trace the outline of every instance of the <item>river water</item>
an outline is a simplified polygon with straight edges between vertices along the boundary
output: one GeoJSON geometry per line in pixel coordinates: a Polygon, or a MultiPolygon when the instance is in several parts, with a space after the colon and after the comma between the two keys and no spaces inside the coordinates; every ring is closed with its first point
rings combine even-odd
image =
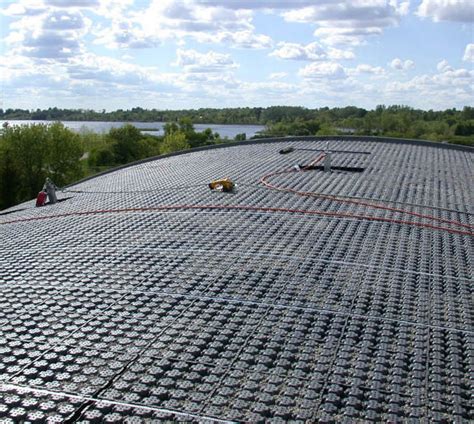
{"type": "MultiPolygon", "coordinates": [[[[61,121],[65,126],[75,131],[92,131],[98,133],[108,132],[111,128],[120,127],[127,123],[131,124],[138,128],[145,129],[154,129],[151,131],[144,131],[144,133],[155,135],[163,135],[163,130],[164,122],[121,122],[99,121],[61,121]]],[[[257,125],[238,125],[216,124],[194,124],[195,130],[199,132],[209,128],[214,132],[217,132],[222,138],[227,137],[232,140],[238,134],[245,133],[248,139],[259,131],[263,130],[265,126],[257,125]]],[[[7,122],[11,125],[44,124],[52,123],[52,121],[18,120],[11,120],[7,122]]],[[[2,126],[5,121],[0,120],[2,126]]]]}

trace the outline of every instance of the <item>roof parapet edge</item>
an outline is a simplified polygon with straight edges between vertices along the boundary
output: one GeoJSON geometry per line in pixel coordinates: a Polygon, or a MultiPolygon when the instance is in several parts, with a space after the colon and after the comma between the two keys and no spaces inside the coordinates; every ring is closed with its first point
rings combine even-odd
{"type": "Polygon", "coordinates": [[[340,136],[292,136],[265,138],[240,141],[233,141],[225,143],[198,147],[161,155],[145,158],[109,169],[87,177],[63,187],[69,188],[90,180],[119,170],[156,160],[197,152],[244,145],[248,145],[274,143],[288,141],[360,141],[373,141],[396,144],[405,144],[464,151],[474,153],[474,147],[425,140],[370,136],[363,136],[344,135],[340,136]]]}

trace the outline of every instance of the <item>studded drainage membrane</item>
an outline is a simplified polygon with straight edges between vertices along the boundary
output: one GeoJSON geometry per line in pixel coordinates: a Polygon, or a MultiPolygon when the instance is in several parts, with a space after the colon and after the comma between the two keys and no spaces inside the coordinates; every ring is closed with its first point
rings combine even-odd
{"type": "Polygon", "coordinates": [[[401,140],[344,137],[335,139],[296,138],[207,149],[147,161],[84,181],[59,192],[59,198],[70,198],[55,205],[35,208],[32,200],[0,214],[0,422],[147,422],[151,421],[248,422],[270,421],[331,422],[473,422],[473,301],[472,268],[474,233],[473,150],[401,140]],[[363,172],[308,170],[286,172],[270,177],[272,185],[293,191],[279,191],[261,185],[262,176],[310,163],[319,153],[316,149],[349,150],[332,154],[333,166],[364,168],[363,172]],[[229,176],[238,184],[235,193],[213,193],[206,186],[211,179],[229,176]],[[279,155],[280,149],[292,146],[293,152],[279,155]]]}

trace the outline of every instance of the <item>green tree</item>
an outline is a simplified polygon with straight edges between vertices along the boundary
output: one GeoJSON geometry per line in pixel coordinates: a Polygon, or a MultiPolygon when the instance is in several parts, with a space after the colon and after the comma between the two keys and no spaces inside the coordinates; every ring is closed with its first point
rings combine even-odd
{"type": "Polygon", "coordinates": [[[55,123],[49,126],[47,133],[46,160],[48,167],[48,174],[57,185],[61,186],[73,181],[80,179],[83,175],[83,167],[81,161],[84,152],[79,135],[64,127],[63,123],[55,123]]]}
{"type": "Polygon", "coordinates": [[[235,141],[245,141],[247,138],[246,133],[238,133],[240,134],[236,134],[236,136],[234,138],[235,141]]]}
{"type": "Polygon", "coordinates": [[[171,153],[177,151],[188,149],[191,148],[189,144],[186,140],[186,135],[179,131],[172,133],[165,136],[162,145],[161,143],[160,153],[163,154],[171,153]]]}
{"type": "Polygon", "coordinates": [[[107,137],[112,146],[116,164],[125,164],[140,159],[142,155],[140,141],[142,139],[142,135],[139,129],[130,124],[127,124],[119,128],[111,128],[107,137]]]}
{"type": "Polygon", "coordinates": [[[141,158],[151,157],[152,156],[156,156],[160,154],[160,142],[158,137],[150,136],[143,136],[139,142],[140,146],[140,152],[141,158]]]}
{"type": "Polygon", "coordinates": [[[462,119],[469,120],[474,120],[474,107],[466,106],[463,108],[462,115],[462,119]]]}
{"type": "MultiPolygon", "coordinates": [[[[14,171],[18,179],[18,184],[15,199],[21,200],[35,197],[38,192],[41,188],[48,173],[47,150],[48,145],[47,140],[47,125],[35,125],[28,126],[11,126],[6,128],[3,132],[4,154],[11,160],[11,172],[14,171]]],[[[10,181],[3,182],[7,187],[10,186],[10,181]]]]}
{"type": "Polygon", "coordinates": [[[60,186],[74,181],[82,176],[82,166],[80,162],[83,151],[79,136],[59,123],[48,125],[37,124],[24,126],[8,126],[3,129],[0,144],[0,181],[1,207],[7,207],[24,200],[34,198],[42,187],[46,177],[51,177],[54,182],[60,186]]]}
{"type": "Polygon", "coordinates": [[[15,168],[11,152],[6,148],[5,143],[1,143],[0,139],[0,210],[15,204],[19,201],[18,190],[20,186],[20,177],[17,169],[15,168]]]}
{"type": "Polygon", "coordinates": [[[115,165],[115,156],[112,150],[112,145],[106,144],[92,149],[89,154],[88,162],[90,167],[93,168],[109,167],[115,165]]]}
{"type": "Polygon", "coordinates": [[[323,124],[322,124],[316,134],[321,136],[326,135],[333,135],[338,133],[338,132],[335,128],[330,125],[326,123],[325,123],[323,124]]]}
{"type": "Polygon", "coordinates": [[[469,120],[471,121],[466,121],[458,123],[456,126],[455,131],[455,135],[465,136],[469,136],[474,135],[474,120],[469,120]]]}
{"type": "Polygon", "coordinates": [[[187,117],[183,117],[178,120],[179,129],[180,131],[189,136],[195,133],[194,125],[193,124],[191,118],[187,117]]]}
{"type": "Polygon", "coordinates": [[[173,133],[178,131],[179,129],[179,127],[177,123],[173,122],[168,122],[164,125],[163,130],[164,128],[164,134],[165,136],[173,133]]]}

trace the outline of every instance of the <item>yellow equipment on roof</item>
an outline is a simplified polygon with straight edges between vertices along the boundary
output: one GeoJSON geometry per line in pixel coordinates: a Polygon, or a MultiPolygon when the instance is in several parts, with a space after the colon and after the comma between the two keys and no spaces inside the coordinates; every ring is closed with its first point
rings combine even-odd
{"type": "Polygon", "coordinates": [[[209,188],[212,190],[227,192],[232,192],[235,186],[234,182],[228,177],[225,177],[227,178],[212,180],[209,184],[209,188]]]}

